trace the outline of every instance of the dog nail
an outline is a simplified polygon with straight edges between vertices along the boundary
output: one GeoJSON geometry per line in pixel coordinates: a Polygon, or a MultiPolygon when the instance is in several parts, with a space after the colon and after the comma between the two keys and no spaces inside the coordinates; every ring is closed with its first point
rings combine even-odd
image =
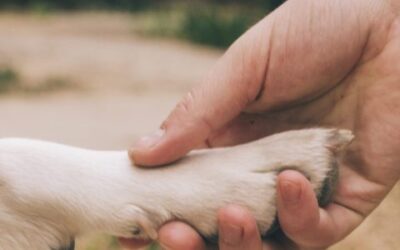
{"type": "Polygon", "coordinates": [[[160,129],[155,132],[149,135],[140,138],[134,147],[137,148],[150,148],[156,145],[164,135],[165,133],[165,131],[161,129],[160,129]]]}
{"type": "Polygon", "coordinates": [[[222,224],[221,227],[221,237],[223,242],[227,245],[235,245],[239,244],[242,240],[243,236],[243,232],[244,233],[242,228],[238,226],[230,224],[224,225],[226,224],[222,224]]]}
{"type": "Polygon", "coordinates": [[[281,196],[285,205],[290,206],[296,205],[299,203],[301,195],[301,190],[300,186],[290,181],[282,181],[279,186],[281,196]]]}

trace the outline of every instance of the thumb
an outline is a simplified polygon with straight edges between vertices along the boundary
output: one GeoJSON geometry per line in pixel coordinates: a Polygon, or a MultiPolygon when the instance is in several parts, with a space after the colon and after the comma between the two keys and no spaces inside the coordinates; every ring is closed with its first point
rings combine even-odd
{"type": "Polygon", "coordinates": [[[130,150],[130,156],[137,165],[158,165],[168,163],[178,159],[194,148],[207,146],[207,140],[212,132],[217,131],[238,115],[255,98],[260,90],[263,77],[266,66],[268,46],[267,39],[261,39],[259,35],[266,36],[265,23],[259,22],[233,44],[206,77],[201,85],[195,88],[182,99],[161,126],[161,130],[152,135],[142,138],[134,148],[130,150]]]}

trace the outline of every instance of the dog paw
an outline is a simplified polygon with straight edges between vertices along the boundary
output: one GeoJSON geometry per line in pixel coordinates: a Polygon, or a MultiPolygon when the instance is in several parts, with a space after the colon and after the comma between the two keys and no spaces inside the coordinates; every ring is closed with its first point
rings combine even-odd
{"type": "MultiPolygon", "coordinates": [[[[146,188],[142,190],[144,196],[153,198],[134,203],[149,214],[153,214],[148,225],[159,227],[166,221],[175,219],[184,221],[191,225],[202,235],[206,238],[214,238],[217,234],[217,213],[219,209],[229,204],[241,205],[248,208],[256,218],[261,235],[267,235],[276,220],[276,180],[279,173],[287,169],[297,170],[306,176],[310,181],[322,206],[328,203],[333,192],[338,174],[338,164],[340,156],[353,137],[351,131],[332,129],[307,129],[276,134],[250,143],[227,148],[200,150],[192,153],[180,161],[167,167],[151,170],[145,174],[151,174],[153,184],[147,181],[146,188]]],[[[144,234],[140,238],[147,238],[144,234]]]]}
{"type": "Polygon", "coordinates": [[[164,167],[147,169],[133,167],[125,151],[91,151],[57,144],[27,140],[3,140],[0,146],[0,187],[11,201],[7,206],[14,209],[15,216],[20,216],[18,211],[29,213],[35,212],[39,221],[53,221],[52,225],[63,225],[62,230],[55,228],[54,230],[66,235],[67,239],[88,232],[99,231],[122,237],[144,239],[156,239],[158,229],[166,222],[172,220],[181,220],[191,225],[205,238],[215,238],[218,232],[217,214],[219,209],[230,204],[234,204],[247,207],[256,219],[261,235],[267,235],[276,220],[276,180],[279,173],[286,169],[293,169],[302,173],[310,180],[321,205],[326,205],[329,201],[337,179],[340,156],[353,136],[350,131],[331,129],[306,129],[277,134],[249,143],[232,147],[200,150],[195,151],[179,161],[164,167]],[[43,182],[50,175],[51,181],[43,182]]]}

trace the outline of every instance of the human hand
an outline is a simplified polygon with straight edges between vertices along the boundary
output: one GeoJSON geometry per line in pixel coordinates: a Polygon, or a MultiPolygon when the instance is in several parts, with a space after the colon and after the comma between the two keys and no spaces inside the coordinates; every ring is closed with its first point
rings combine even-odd
{"type": "MultiPolygon", "coordinates": [[[[219,214],[220,234],[220,249],[244,249],[311,248],[324,248],[340,240],[350,233],[382,200],[400,177],[400,146],[400,4],[398,0],[321,1],[313,0],[297,1],[289,0],[281,7],[254,26],[232,45],[199,87],[190,92],[178,105],[161,127],[164,132],[143,139],[136,148],[131,151],[131,156],[137,164],[152,166],[174,161],[195,147],[215,147],[242,143],[285,130],[314,126],[330,126],[350,129],[357,135],[340,169],[339,183],[331,204],[324,208],[319,208],[313,192],[305,178],[292,171],[283,172],[278,178],[278,217],[285,236],[280,235],[262,244],[257,232],[254,220],[245,210],[232,206],[222,209],[219,214]],[[240,229],[240,237],[228,230],[233,224],[240,229]]],[[[162,227],[159,235],[161,243],[171,249],[207,249],[201,237],[187,225],[174,221],[162,227]]],[[[138,242],[129,241],[132,245],[138,242]]]]}

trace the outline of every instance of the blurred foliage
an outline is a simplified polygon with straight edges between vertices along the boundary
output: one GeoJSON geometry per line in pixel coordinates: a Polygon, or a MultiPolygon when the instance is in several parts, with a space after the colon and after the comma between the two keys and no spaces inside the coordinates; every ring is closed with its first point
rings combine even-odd
{"type": "Polygon", "coordinates": [[[157,3],[158,1],[154,0],[150,1],[142,0],[0,0],[0,8],[2,9],[23,10],[27,9],[40,10],[67,10],[90,9],[104,9],[127,10],[137,10],[145,8],[150,5],[157,3]]]}
{"type": "Polygon", "coordinates": [[[38,84],[29,85],[22,83],[22,82],[17,71],[10,67],[6,66],[4,67],[0,67],[0,94],[8,93],[13,92],[13,93],[32,94],[38,94],[54,92],[61,90],[75,89],[77,86],[65,79],[61,77],[48,77],[45,81],[37,83],[38,84]]]}
{"type": "Polygon", "coordinates": [[[177,37],[197,43],[222,48],[226,48],[250,27],[268,13],[270,9],[258,8],[252,6],[237,4],[220,4],[202,3],[198,2],[194,4],[177,4],[165,6],[161,8],[156,8],[136,14],[136,31],[146,35],[166,37],[177,37]]]}
{"type": "Polygon", "coordinates": [[[17,10],[30,10],[40,14],[46,14],[51,11],[56,10],[108,9],[106,10],[112,10],[135,11],[136,15],[144,12],[147,14],[146,23],[141,29],[142,33],[149,35],[166,36],[183,38],[196,43],[226,48],[253,24],[284,1],[282,0],[57,0],[0,0],[0,9],[17,10]]]}
{"type": "Polygon", "coordinates": [[[285,1],[282,0],[212,0],[207,1],[191,1],[183,11],[181,22],[179,26],[179,35],[193,42],[203,44],[224,48],[230,45],[251,26],[277,7],[285,1]]]}
{"type": "Polygon", "coordinates": [[[200,2],[214,3],[223,4],[228,4],[228,5],[232,4],[236,4],[244,6],[251,6],[266,9],[274,9],[284,2],[286,0],[208,0],[204,0],[200,2]]]}
{"type": "Polygon", "coordinates": [[[18,74],[12,69],[8,67],[3,67],[5,68],[0,68],[0,93],[7,92],[14,88],[16,88],[18,85],[18,74]]]}
{"type": "Polygon", "coordinates": [[[235,4],[255,6],[267,9],[274,8],[283,2],[283,0],[207,0],[167,0],[0,0],[0,9],[11,9],[20,10],[24,9],[45,10],[59,9],[66,10],[89,9],[103,9],[126,10],[140,10],[162,4],[169,3],[185,3],[190,4],[198,2],[213,4],[235,4]]]}
{"type": "Polygon", "coordinates": [[[244,10],[237,7],[228,8],[224,6],[220,6],[214,5],[215,6],[191,7],[187,10],[180,29],[181,35],[192,42],[220,47],[227,47],[242,34],[253,24],[263,16],[264,12],[255,11],[250,9],[244,10]]]}

